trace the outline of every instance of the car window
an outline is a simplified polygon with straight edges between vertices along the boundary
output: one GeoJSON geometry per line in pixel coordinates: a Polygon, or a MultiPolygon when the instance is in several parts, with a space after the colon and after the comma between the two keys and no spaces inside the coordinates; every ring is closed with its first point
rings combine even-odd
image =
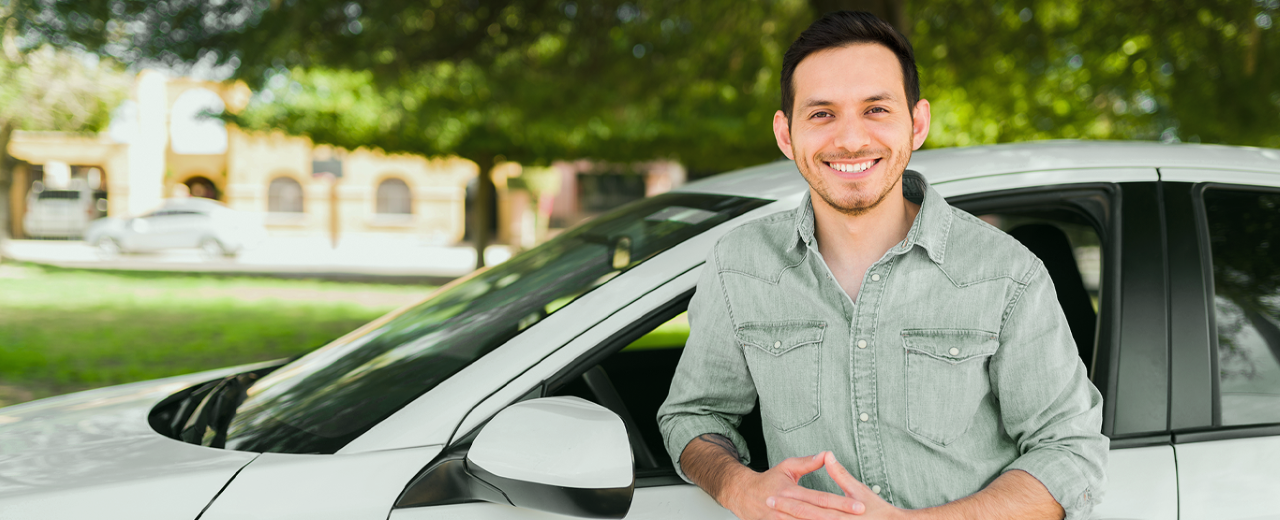
{"type": "Polygon", "coordinates": [[[51,190],[47,189],[38,193],[37,200],[78,200],[81,196],[81,192],[76,190],[51,190]]]}
{"type": "Polygon", "coordinates": [[[1222,425],[1242,425],[1280,422],[1280,217],[1280,193],[1225,189],[1206,189],[1203,195],[1213,266],[1215,324],[1217,337],[1218,397],[1222,425]]]}
{"type": "Polygon", "coordinates": [[[1099,231],[1081,214],[1066,210],[1021,211],[983,213],[980,218],[1008,233],[1029,249],[1041,259],[1053,282],[1056,293],[1083,362],[1092,375],[1094,365],[1097,319],[1101,306],[1103,253],[1099,231]]]}
{"type": "Polygon", "coordinates": [[[297,453],[331,453],[467,365],[579,297],[651,257],[768,201],[759,199],[705,194],[669,193],[630,204],[562,234],[551,241],[449,287],[419,305],[393,313],[266,376],[251,387],[231,423],[225,446],[237,450],[297,453]]]}

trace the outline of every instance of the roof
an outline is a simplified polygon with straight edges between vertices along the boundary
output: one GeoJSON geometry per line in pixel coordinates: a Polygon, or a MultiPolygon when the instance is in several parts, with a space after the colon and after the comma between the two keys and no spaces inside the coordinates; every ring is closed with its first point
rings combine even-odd
{"type": "MultiPolygon", "coordinates": [[[[1093,169],[1100,168],[1196,168],[1280,174],[1280,150],[1262,148],[1196,144],[1166,144],[1154,142],[1056,140],[954,148],[936,149],[914,152],[908,167],[921,173],[933,184],[937,184],[973,178],[1032,171],[1093,169]]],[[[793,194],[807,186],[791,160],[782,160],[709,178],[681,187],[682,191],[723,193],[757,197],[778,198],[793,194]]]]}

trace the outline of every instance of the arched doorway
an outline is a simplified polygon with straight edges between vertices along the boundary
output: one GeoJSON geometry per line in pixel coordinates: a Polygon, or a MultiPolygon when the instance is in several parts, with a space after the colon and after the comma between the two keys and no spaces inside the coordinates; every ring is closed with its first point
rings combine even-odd
{"type": "Polygon", "coordinates": [[[217,200],[221,200],[221,194],[214,183],[208,178],[201,176],[195,176],[186,180],[184,183],[188,188],[191,196],[217,200]]]}

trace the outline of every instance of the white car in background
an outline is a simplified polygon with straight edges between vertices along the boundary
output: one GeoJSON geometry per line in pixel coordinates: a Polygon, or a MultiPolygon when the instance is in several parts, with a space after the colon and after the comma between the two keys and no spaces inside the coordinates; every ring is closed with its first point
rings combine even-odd
{"type": "MultiPolygon", "coordinates": [[[[678,479],[659,435],[654,413],[665,397],[688,330],[684,314],[710,246],[735,225],[797,207],[807,187],[792,162],[777,162],[705,180],[619,208],[493,268],[456,280],[416,306],[395,311],[303,357],[83,392],[0,409],[0,518],[245,519],[540,519],[560,516],[670,520],[732,517],[699,489],[678,479]]],[[[1280,224],[1280,150],[1122,142],[1045,142],[917,152],[910,161],[950,203],[1010,232],[1045,261],[1089,375],[1105,398],[1103,433],[1110,438],[1109,483],[1094,518],[1169,520],[1276,518],[1280,507],[1280,224]]],[[[765,458],[761,421],[755,412],[740,426],[760,467],[765,458]]]]}
{"type": "Polygon", "coordinates": [[[110,217],[96,220],[90,224],[84,236],[85,242],[97,248],[107,257],[121,253],[150,252],[169,249],[197,248],[208,257],[233,256],[246,247],[259,243],[267,236],[260,217],[231,209],[214,200],[196,197],[167,199],[159,209],[131,219],[110,217]]]}
{"type": "Polygon", "coordinates": [[[105,208],[105,192],[87,188],[81,179],[74,179],[70,189],[58,189],[45,187],[42,183],[36,183],[28,194],[23,219],[23,231],[27,236],[35,238],[78,238],[83,236],[90,222],[102,215],[105,208]]]}

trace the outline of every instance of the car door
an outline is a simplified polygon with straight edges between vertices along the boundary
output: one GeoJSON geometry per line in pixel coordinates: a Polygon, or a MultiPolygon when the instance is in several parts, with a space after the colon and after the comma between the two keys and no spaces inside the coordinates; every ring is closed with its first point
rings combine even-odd
{"type": "MultiPolygon", "coordinates": [[[[1154,407],[1144,400],[1160,400],[1167,392],[1167,379],[1154,370],[1135,375],[1123,388],[1108,374],[1119,374],[1117,367],[1129,369],[1163,363],[1167,344],[1163,335],[1147,337],[1151,330],[1167,326],[1162,312],[1137,312],[1148,307],[1164,308],[1163,278],[1157,269],[1148,278],[1136,275],[1124,280],[1119,273],[1126,255],[1130,264],[1143,267],[1161,263],[1158,203],[1154,169],[1104,177],[1139,180],[1125,183],[1097,182],[955,196],[956,203],[992,220],[1003,218],[1009,225],[1034,227],[1057,222],[1077,235],[1084,224],[1097,226],[1096,250],[1109,249],[1092,271],[1109,284],[1096,291],[1101,313],[1087,308],[1089,324],[1098,331],[1083,333],[1098,384],[1113,402],[1105,429],[1114,439],[1109,467],[1112,484],[1095,518],[1177,519],[1177,485],[1173,451],[1164,416],[1147,417],[1140,413],[1154,407]],[[1121,337],[1128,340],[1127,363],[1117,359],[1121,337]],[[1133,241],[1122,252],[1122,233],[1148,238],[1133,241]],[[1116,215],[1123,205],[1140,217],[1125,219],[1116,215]],[[1138,315],[1121,328],[1119,318],[1122,312],[1138,315]],[[1129,305],[1120,307],[1127,290],[1129,305]]],[[[511,401],[546,392],[594,399],[619,412],[638,441],[633,438],[637,475],[634,499],[628,518],[733,518],[704,493],[677,477],[657,435],[653,414],[668,390],[673,364],[661,369],[661,355],[648,350],[647,361],[637,354],[656,347],[643,341],[645,331],[657,331],[679,317],[697,275],[691,271],[662,290],[671,300],[641,301],[629,308],[626,316],[615,316],[555,354],[472,412],[460,430],[465,430],[511,401]],[[592,349],[573,348],[576,343],[593,343],[592,349]],[[637,387],[636,372],[649,383],[637,387]]],[[[544,513],[483,503],[425,505],[404,503],[392,513],[392,519],[445,518],[544,519],[544,513]]],[[[749,433],[754,418],[747,416],[742,427],[757,465],[765,460],[762,437],[749,433]]]]}
{"type": "Polygon", "coordinates": [[[1173,399],[1171,422],[1179,472],[1181,519],[1244,519],[1280,518],[1280,420],[1280,210],[1280,183],[1276,175],[1194,169],[1162,169],[1169,233],[1170,260],[1173,399]]]}

